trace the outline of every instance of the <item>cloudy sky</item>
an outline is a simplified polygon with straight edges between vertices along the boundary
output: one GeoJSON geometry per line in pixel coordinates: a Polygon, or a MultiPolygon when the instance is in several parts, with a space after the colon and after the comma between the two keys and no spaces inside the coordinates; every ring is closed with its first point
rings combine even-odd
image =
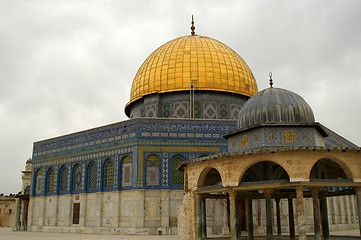
{"type": "Polygon", "coordinates": [[[125,120],[124,107],[128,101],[131,84],[136,71],[145,59],[162,44],[179,36],[189,35],[191,15],[195,16],[196,33],[214,38],[226,44],[240,54],[254,72],[260,90],[267,87],[269,70],[273,72],[274,86],[288,89],[301,95],[312,107],[317,121],[325,125],[356,144],[361,146],[361,26],[361,0],[305,0],[301,1],[279,0],[178,1],[130,0],[81,1],[23,0],[0,0],[0,189],[0,193],[17,193],[21,188],[21,172],[24,168],[25,161],[32,157],[32,142],[125,120]]]}

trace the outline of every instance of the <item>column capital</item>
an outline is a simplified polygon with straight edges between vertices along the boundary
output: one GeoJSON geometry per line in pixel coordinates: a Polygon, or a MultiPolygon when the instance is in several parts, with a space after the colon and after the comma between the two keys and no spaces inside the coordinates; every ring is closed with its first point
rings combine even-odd
{"type": "Polygon", "coordinates": [[[233,189],[229,189],[228,191],[229,197],[232,197],[230,196],[235,197],[236,193],[237,192],[233,189]]]}
{"type": "Polygon", "coordinates": [[[196,199],[200,199],[201,200],[206,198],[207,197],[203,194],[195,192],[195,194],[194,194],[196,198],[196,199]]]}
{"type": "Polygon", "coordinates": [[[263,193],[266,195],[271,195],[273,193],[273,189],[262,189],[263,193]]]}

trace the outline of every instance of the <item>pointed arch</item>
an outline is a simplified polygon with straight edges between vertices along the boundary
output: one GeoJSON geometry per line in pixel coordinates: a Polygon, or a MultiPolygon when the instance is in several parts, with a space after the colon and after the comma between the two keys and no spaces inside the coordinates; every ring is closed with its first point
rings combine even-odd
{"type": "Polygon", "coordinates": [[[42,169],[38,169],[36,172],[35,177],[35,194],[40,194],[44,192],[44,180],[43,171],[42,169]]]}
{"type": "Polygon", "coordinates": [[[148,156],[146,160],[146,185],[152,187],[161,185],[160,184],[160,176],[159,178],[160,172],[160,159],[156,154],[152,154],[148,156]]]}
{"type": "Polygon", "coordinates": [[[74,165],[72,172],[72,192],[80,192],[82,187],[82,169],[81,165],[77,163],[77,164],[74,165]]]}
{"type": "Polygon", "coordinates": [[[104,188],[112,188],[114,185],[114,167],[113,160],[109,158],[105,160],[103,170],[104,168],[104,174],[103,184],[104,188]]]}
{"type": "Polygon", "coordinates": [[[121,186],[124,187],[131,187],[132,185],[132,160],[130,156],[124,156],[121,160],[121,186]]]}
{"type": "Polygon", "coordinates": [[[91,161],[88,165],[87,170],[87,175],[86,173],[87,178],[86,185],[87,192],[92,192],[97,189],[98,184],[97,183],[97,178],[98,180],[97,173],[97,167],[95,161],[91,161]]]}
{"type": "Polygon", "coordinates": [[[59,193],[63,193],[68,191],[68,169],[66,165],[62,165],[59,169],[58,179],[58,183],[59,189],[58,187],[59,193]]]}
{"type": "Polygon", "coordinates": [[[170,183],[170,187],[173,188],[183,188],[184,186],[184,172],[176,170],[179,166],[185,159],[182,155],[176,155],[171,159],[170,170],[171,168],[170,174],[171,172],[170,183]]]}
{"type": "Polygon", "coordinates": [[[46,177],[46,191],[47,195],[49,193],[54,193],[55,191],[55,181],[54,176],[55,178],[54,169],[52,167],[48,169],[46,177]]]}

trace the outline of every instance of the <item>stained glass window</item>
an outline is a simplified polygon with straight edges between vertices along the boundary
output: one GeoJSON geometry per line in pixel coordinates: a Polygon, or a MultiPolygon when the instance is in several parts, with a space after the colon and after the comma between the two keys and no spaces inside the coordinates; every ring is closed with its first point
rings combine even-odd
{"type": "Polygon", "coordinates": [[[91,162],[88,171],[88,184],[89,190],[92,190],[96,188],[97,186],[97,172],[96,167],[94,163],[95,162],[91,162]]]}
{"type": "Polygon", "coordinates": [[[146,161],[146,185],[149,186],[159,186],[159,172],[160,160],[158,156],[153,154],[149,156],[146,161]]]}
{"type": "Polygon", "coordinates": [[[54,171],[52,168],[48,171],[47,184],[47,192],[50,192],[51,193],[55,191],[54,184],[54,171]]]}
{"type": "Polygon", "coordinates": [[[36,173],[36,190],[35,190],[37,194],[40,193],[44,192],[43,191],[43,172],[40,168],[36,173]]]}
{"type": "Polygon", "coordinates": [[[183,172],[177,170],[177,169],[183,160],[181,157],[177,156],[178,157],[173,158],[171,162],[171,186],[174,187],[183,187],[184,180],[184,176],[183,172]]]}
{"type": "Polygon", "coordinates": [[[132,161],[130,157],[128,156],[127,156],[122,159],[122,186],[125,187],[130,187],[132,182],[131,180],[132,178],[132,161]]]}
{"type": "Polygon", "coordinates": [[[60,179],[59,183],[60,181],[60,192],[64,192],[67,191],[68,179],[68,175],[67,177],[68,173],[67,168],[68,167],[64,166],[60,169],[59,175],[60,179]]]}
{"type": "Polygon", "coordinates": [[[73,191],[76,192],[80,191],[81,190],[82,174],[82,169],[80,165],[76,165],[74,168],[73,173],[73,191]]]}
{"type": "Polygon", "coordinates": [[[113,185],[113,172],[114,174],[113,162],[111,160],[107,160],[106,164],[105,165],[105,187],[112,187],[113,185]]]}

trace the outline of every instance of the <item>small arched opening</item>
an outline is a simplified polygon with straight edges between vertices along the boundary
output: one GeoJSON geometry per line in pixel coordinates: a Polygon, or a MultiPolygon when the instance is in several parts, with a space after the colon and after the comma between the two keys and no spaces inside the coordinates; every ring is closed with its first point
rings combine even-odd
{"type": "Polygon", "coordinates": [[[348,179],[346,173],[342,167],[336,162],[329,159],[319,159],[312,168],[310,174],[310,180],[331,179],[348,179]]]}
{"type": "Polygon", "coordinates": [[[197,185],[198,187],[213,186],[220,186],[222,185],[222,181],[221,176],[218,170],[214,168],[207,168],[203,170],[199,177],[197,185]]]}
{"type": "Polygon", "coordinates": [[[289,181],[289,176],[287,172],[283,167],[276,163],[269,161],[263,161],[254,164],[247,169],[243,175],[241,179],[240,183],[249,182],[270,181],[289,181]]]}

